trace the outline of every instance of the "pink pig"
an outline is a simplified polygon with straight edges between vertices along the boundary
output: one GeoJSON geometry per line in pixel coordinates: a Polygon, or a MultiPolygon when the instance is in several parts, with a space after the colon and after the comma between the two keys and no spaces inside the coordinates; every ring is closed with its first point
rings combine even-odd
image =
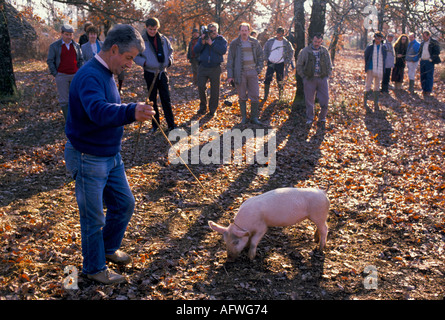
{"type": "Polygon", "coordinates": [[[212,230],[222,233],[227,247],[227,260],[232,261],[236,259],[244,248],[249,244],[250,245],[248,256],[252,261],[256,254],[257,245],[264,235],[269,227],[279,227],[292,225],[301,222],[302,220],[309,219],[316,224],[317,228],[314,237],[315,241],[319,243],[319,248],[321,252],[326,244],[328,229],[326,222],[330,204],[325,191],[313,188],[279,188],[251,198],[250,198],[243,203],[233,221],[228,227],[221,226],[209,220],[209,225],[212,230]]]}

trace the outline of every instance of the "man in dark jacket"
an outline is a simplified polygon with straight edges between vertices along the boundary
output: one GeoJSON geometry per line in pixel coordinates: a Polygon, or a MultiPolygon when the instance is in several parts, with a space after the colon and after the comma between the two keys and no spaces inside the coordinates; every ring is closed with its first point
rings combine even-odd
{"type": "Polygon", "coordinates": [[[200,102],[200,107],[197,114],[203,114],[207,112],[206,89],[207,80],[210,80],[210,90],[209,113],[213,117],[218,107],[220,81],[221,67],[220,65],[223,61],[223,56],[227,50],[227,42],[225,38],[218,34],[218,24],[212,23],[207,26],[208,33],[201,36],[194,48],[194,52],[199,55],[198,82],[198,87],[200,102]]]}
{"type": "Polygon", "coordinates": [[[379,109],[378,105],[379,101],[379,90],[381,81],[382,81],[385,68],[385,62],[387,55],[387,51],[383,49],[383,44],[384,34],[380,31],[376,31],[374,35],[374,39],[373,43],[367,46],[364,52],[365,68],[366,76],[364,98],[364,105],[367,109],[367,101],[370,95],[373,94],[375,112],[379,109]]]}
{"type": "Polygon", "coordinates": [[[302,50],[300,52],[297,58],[297,65],[296,63],[297,72],[303,80],[304,86],[304,92],[306,108],[307,125],[311,125],[314,120],[315,97],[317,96],[318,98],[321,110],[319,116],[319,124],[323,126],[326,122],[326,118],[328,110],[329,96],[329,87],[328,80],[332,73],[332,64],[329,52],[326,47],[322,46],[323,38],[322,34],[315,34],[312,39],[311,43],[302,50]]]}
{"type": "Polygon", "coordinates": [[[419,54],[420,60],[420,79],[424,97],[430,96],[433,87],[434,73],[434,65],[440,63],[441,61],[439,56],[440,52],[440,46],[437,40],[431,38],[430,32],[426,31],[423,34],[423,40],[420,46],[419,54]]]}
{"type": "Polygon", "coordinates": [[[192,33],[192,37],[189,43],[187,53],[187,58],[189,61],[191,65],[192,72],[193,78],[193,85],[197,85],[198,73],[199,61],[198,56],[193,50],[199,39],[199,30],[197,29],[193,29],[192,33]]]}

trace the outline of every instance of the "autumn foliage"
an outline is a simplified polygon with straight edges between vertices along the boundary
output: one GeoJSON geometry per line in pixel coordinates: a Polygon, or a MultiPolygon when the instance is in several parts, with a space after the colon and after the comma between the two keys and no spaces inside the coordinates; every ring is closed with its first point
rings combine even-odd
{"type": "MultiPolygon", "coordinates": [[[[78,290],[67,290],[63,284],[66,266],[82,267],[80,228],[73,181],[66,173],[63,154],[65,141],[63,117],[58,107],[54,80],[49,76],[45,63],[37,61],[15,63],[17,85],[23,96],[20,102],[3,104],[0,110],[0,242],[0,299],[334,299],[442,299],[445,282],[443,261],[445,232],[445,143],[445,84],[439,79],[442,65],[437,72],[433,98],[427,101],[421,97],[418,78],[414,95],[401,91],[382,96],[380,113],[366,110],[362,105],[364,78],[361,51],[340,51],[330,86],[331,99],[326,127],[314,126],[307,130],[300,106],[291,104],[295,88],[293,76],[288,77],[283,100],[277,100],[278,89],[273,87],[269,98],[262,107],[261,120],[277,130],[277,170],[269,177],[257,175],[257,164],[190,165],[191,169],[205,187],[204,191],[183,165],[170,163],[168,157],[169,145],[161,134],[150,134],[150,123],[142,124],[140,140],[136,143],[139,124],[126,125],[122,153],[131,187],[136,199],[136,208],[122,247],[133,257],[133,264],[119,271],[130,279],[127,284],[100,286],[79,274],[78,290]],[[234,264],[225,264],[226,257],[222,239],[208,228],[207,221],[211,219],[226,225],[232,220],[242,202],[250,197],[278,187],[286,186],[328,188],[331,207],[328,223],[330,231],[324,257],[314,250],[313,236],[314,226],[309,222],[285,228],[272,228],[260,244],[256,260],[250,263],[246,257],[234,264]],[[367,266],[376,266],[379,287],[371,290],[364,288],[367,266]]],[[[183,52],[175,52],[175,63],[169,70],[173,107],[177,124],[189,131],[192,120],[200,120],[201,131],[210,128],[222,133],[226,129],[239,128],[240,114],[238,102],[231,87],[223,85],[219,110],[215,118],[196,116],[199,104],[196,88],[192,86],[188,63],[183,52]],[[223,105],[224,100],[232,101],[232,106],[223,105]]],[[[145,100],[147,91],[140,68],[134,65],[124,83],[122,98],[124,102],[145,100]]]]}

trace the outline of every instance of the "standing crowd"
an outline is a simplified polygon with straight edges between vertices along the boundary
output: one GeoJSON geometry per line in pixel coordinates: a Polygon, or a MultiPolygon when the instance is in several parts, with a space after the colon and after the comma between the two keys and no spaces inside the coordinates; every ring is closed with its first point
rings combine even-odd
{"type": "MultiPolygon", "coordinates": [[[[65,148],[65,165],[75,181],[75,193],[80,217],[83,263],[82,272],[89,278],[105,284],[125,282],[125,277],[107,268],[106,261],[124,265],[131,262],[131,257],[119,249],[135,206],[135,200],[128,183],[120,153],[124,126],[133,122],[152,120],[152,132],[158,130],[160,119],[157,98],[158,92],[161,105],[169,130],[176,128],[170,94],[167,70],[173,63],[173,50],[169,39],[159,32],[160,24],[157,18],[148,18],[142,34],[130,25],[117,25],[112,28],[103,42],[98,40],[99,29],[88,23],[78,45],[73,39],[74,28],[63,24],[61,31],[61,39],[50,45],[47,62],[50,72],[55,78],[60,106],[66,122],[65,132],[68,139],[65,148]],[[126,71],[134,62],[142,68],[148,91],[150,104],[145,102],[121,103],[120,93],[126,71]],[[104,215],[104,205],[108,211],[104,215]]],[[[187,53],[192,68],[193,84],[197,86],[200,102],[198,114],[208,114],[213,117],[218,110],[221,66],[227,52],[227,81],[237,89],[242,123],[262,124],[259,120],[260,107],[259,76],[266,64],[263,102],[268,98],[271,83],[275,74],[280,97],[284,88],[283,83],[288,68],[294,56],[294,47],[284,36],[285,30],[280,27],[276,29],[276,35],[265,42],[264,49],[254,36],[248,23],[239,24],[239,36],[229,44],[225,38],[218,33],[219,24],[211,23],[200,33],[198,29],[193,30],[187,53]],[[210,98],[207,102],[207,82],[210,82],[210,98]],[[247,104],[250,99],[250,116],[248,117],[247,104]]],[[[376,31],[373,43],[365,49],[365,69],[366,73],[365,102],[372,95],[377,108],[380,89],[384,92],[388,92],[390,78],[399,89],[403,82],[405,66],[408,66],[409,85],[410,91],[414,90],[415,73],[420,60],[421,84],[425,96],[432,92],[434,65],[440,62],[438,41],[431,39],[429,32],[423,32],[423,42],[419,44],[412,35],[401,35],[392,46],[394,36],[389,34],[385,42],[383,33],[376,31]]],[[[303,79],[306,110],[306,124],[311,125],[315,118],[315,100],[317,96],[320,107],[318,118],[320,126],[326,122],[329,100],[329,89],[328,80],[332,73],[332,64],[328,50],[322,45],[323,36],[316,33],[297,57],[296,68],[298,75],[303,79]]]]}
{"type": "Polygon", "coordinates": [[[420,82],[424,98],[428,98],[432,94],[435,65],[441,63],[440,54],[440,45],[438,41],[432,38],[429,31],[422,32],[422,42],[420,43],[416,40],[414,32],[408,35],[404,34],[400,35],[393,45],[394,35],[390,33],[386,36],[380,31],[374,33],[374,41],[366,47],[364,54],[365,64],[366,80],[364,96],[364,104],[367,108],[367,101],[372,95],[374,102],[374,106],[375,110],[379,110],[379,92],[388,93],[390,80],[394,82],[394,90],[401,90],[404,80],[405,68],[407,68],[409,84],[407,89],[412,95],[415,90],[415,78],[419,63],[420,65],[420,82]]]}

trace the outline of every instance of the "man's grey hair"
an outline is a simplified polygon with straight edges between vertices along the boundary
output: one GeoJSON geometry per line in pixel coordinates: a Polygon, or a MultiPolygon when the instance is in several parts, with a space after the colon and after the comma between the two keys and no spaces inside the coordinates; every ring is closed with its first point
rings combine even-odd
{"type": "Polygon", "coordinates": [[[142,37],[138,31],[133,27],[129,25],[125,24],[117,24],[109,31],[103,44],[102,49],[105,52],[111,49],[112,46],[116,44],[119,49],[119,53],[122,54],[129,51],[133,48],[137,48],[140,54],[145,50],[145,46],[144,41],[142,37]]]}

